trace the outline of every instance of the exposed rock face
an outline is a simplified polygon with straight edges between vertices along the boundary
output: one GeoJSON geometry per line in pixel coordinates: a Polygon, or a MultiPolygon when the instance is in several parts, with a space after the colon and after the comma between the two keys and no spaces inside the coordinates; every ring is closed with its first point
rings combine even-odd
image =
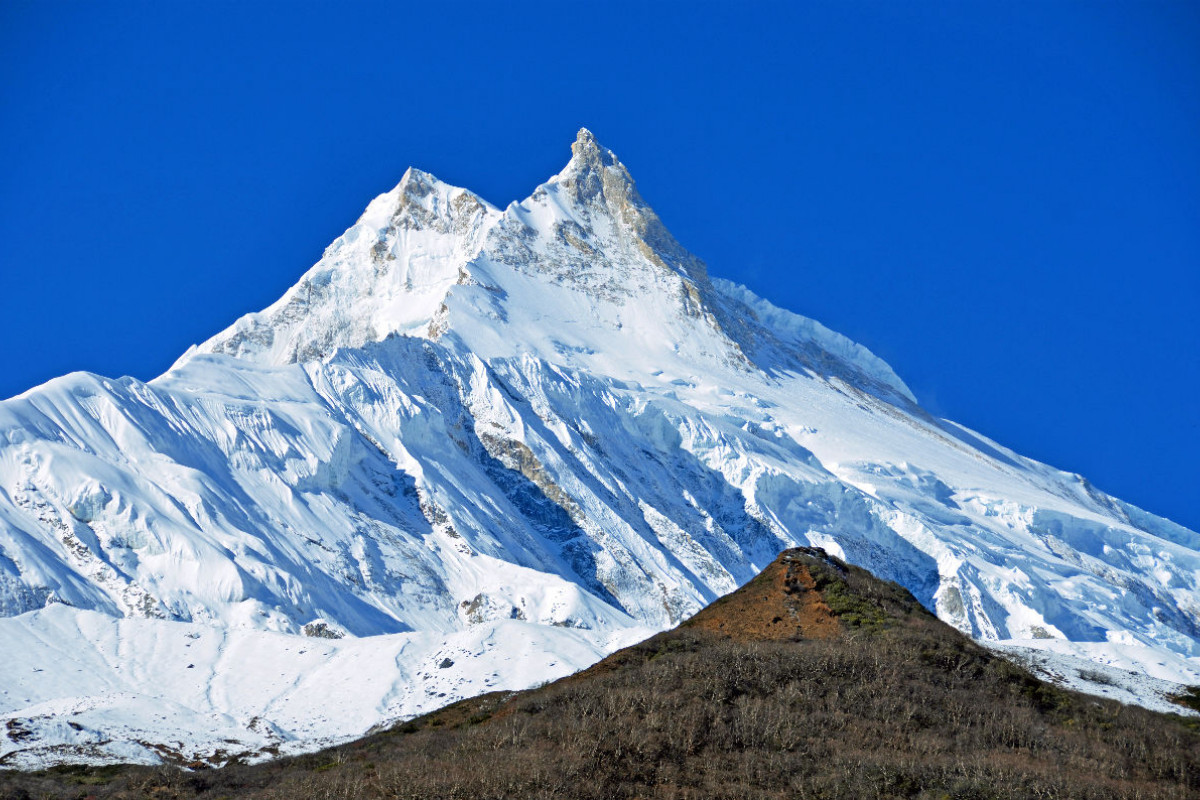
{"type": "Polygon", "coordinates": [[[341,639],[345,635],[335,629],[329,627],[328,623],[320,621],[309,623],[304,625],[302,631],[305,636],[327,639],[341,639]]]}

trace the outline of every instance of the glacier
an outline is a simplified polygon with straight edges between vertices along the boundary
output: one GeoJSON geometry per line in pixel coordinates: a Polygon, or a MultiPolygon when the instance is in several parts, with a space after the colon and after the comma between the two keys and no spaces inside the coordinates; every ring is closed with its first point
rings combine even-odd
{"type": "Polygon", "coordinates": [[[670,235],[615,155],[582,129],[564,170],[504,210],[414,168],[368,209],[278,301],[190,350],[152,382],[73,373],[0,403],[0,631],[8,655],[0,663],[0,766],[32,767],[72,761],[223,762],[314,749],[482,691],[522,688],[564,675],[684,618],[745,582],[788,546],[817,546],[901,585],[954,627],[1075,687],[1166,710],[1178,684],[1200,684],[1200,535],[1100,492],[1080,476],[1050,468],[924,409],[891,368],[861,345],[717,277],[670,235]]]}

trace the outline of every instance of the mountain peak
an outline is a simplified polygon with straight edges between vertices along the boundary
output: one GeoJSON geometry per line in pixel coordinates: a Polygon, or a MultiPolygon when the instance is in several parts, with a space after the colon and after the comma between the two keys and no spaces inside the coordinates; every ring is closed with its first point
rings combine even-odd
{"type": "Polygon", "coordinates": [[[600,144],[588,128],[581,128],[571,146],[572,157],[566,166],[552,181],[563,187],[574,201],[585,206],[603,200],[613,211],[631,202],[644,207],[644,202],[638,194],[631,175],[612,151],[600,144]]]}
{"type": "Polygon", "coordinates": [[[577,133],[576,141],[572,147],[592,145],[597,145],[597,143],[594,135],[587,127],[581,127],[577,133]]]}
{"type": "Polygon", "coordinates": [[[426,195],[441,183],[435,176],[418,168],[410,166],[406,170],[396,188],[400,196],[426,195]]]}
{"type": "Polygon", "coordinates": [[[203,353],[225,354],[276,364],[323,360],[339,348],[358,347],[396,335],[438,338],[452,327],[468,347],[487,357],[537,352],[554,361],[565,353],[608,352],[626,347],[631,335],[656,341],[657,370],[677,356],[735,364],[757,352],[778,366],[779,351],[823,374],[841,374],[857,385],[872,385],[855,377],[859,372],[913,400],[891,370],[861,348],[811,323],[765,306],[742,290],[716,290],[702,261],[680,244],[641,196],[626,166],[585,127],[572,143],[572,156],[565,169],[502,213],[470,191],[444,183],[429,173],[411,166],[392,190],[375,198],[355,224],[329,246],[320,261],[274,305],[236,321],[233,326],[183,355],[176,367],[203,353]],[[538,277],[537,295],[510,291],[519,273],[538,277]],[[572,309],[578,301],[589,304],[588,314],[559,313],[548,309],[572,309]],[[755,334],[761,314],[773,320],[769,335],[755,334]],[[541,326],[514,327],[509,320],[529,318],[542,320],[541,326]],[[651,298],[644,307],[629,305],[633,297],[651,298]],[[564,348],[563,337],[569,329],[575,344],[564,348]],[[843,362],[853,367],[831,371],[830,364],[843,362]]]}
{"type": "Polygon", "coordinates": [[[581,218],[586,220],[597,214],[609,217],[633,234],[646,258],[701,283],[708,282],[707,271],[702,261],[686,250],[669,232],[654,211],[641,196],[629,171],[612,150],[603,146],[589,129],[581,127],[571,147],[573,156],[564,169],[549,182],[569,201],[581,218]]]}
{"type": "Polygon", "coordinates": [[[586,128],[580,128],[576,138],[571,147],[574,161],[585,162],[590,165],[598,164],[603,167],[616,166],[620,164],[613,152],[599,143],[592,132],[586,128]]]}

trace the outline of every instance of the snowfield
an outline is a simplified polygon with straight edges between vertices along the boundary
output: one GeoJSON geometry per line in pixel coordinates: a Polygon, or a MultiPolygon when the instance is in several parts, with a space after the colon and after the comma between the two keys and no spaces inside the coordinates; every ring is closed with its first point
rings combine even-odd
{"type": "Polygon", "coordinates": [[[365,213],[279,301],[187,352],[166,374],[148,383],[75,372],[0,404],[0,677],[0,766],[32,767],[67,761],[223,760],[313,749],[481,691],[522,688],[564,675],[684,618],[749,579],[787,546],[816,545],[904,586],[943,620],[1077,687],[1162,709],[1178,684],[1200,684],[1200,535],[1101,493],[1082,478],[1029,460],[974,432],[925,412],[893,370],[863,347],[719,279],[667,233],[615,156],[582,130],[565,170],[504,211],[415,169],[365,213]]]}

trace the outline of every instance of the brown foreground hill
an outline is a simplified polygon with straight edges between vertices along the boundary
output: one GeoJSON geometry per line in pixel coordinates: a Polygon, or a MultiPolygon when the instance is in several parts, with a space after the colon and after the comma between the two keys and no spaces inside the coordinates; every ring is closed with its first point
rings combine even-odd
{"type": "Polygon", "coordinates": [[[0,798],[471,798],[731,798],[1200,798],[1200,727],[1195,719],[1162,714],[1072,692],[1043,682],[938,621],[904,590],[813,549],[788,550],[748,585],[711,605],[679,627],[613,655],[581,673],[531,691],[491,694],[465,701],[338,748],[258,765],[189,771],[175,767],[80,767],[0,775],[0,798]]]}

